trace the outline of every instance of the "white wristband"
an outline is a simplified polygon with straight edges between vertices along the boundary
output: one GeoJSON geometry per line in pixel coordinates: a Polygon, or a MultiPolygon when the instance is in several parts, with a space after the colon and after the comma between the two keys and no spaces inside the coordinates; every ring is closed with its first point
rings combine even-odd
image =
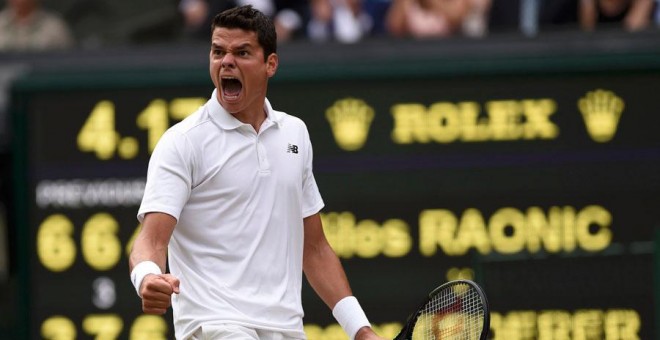
{"type": "Polygon", "coordinates": [[[130,276],[133,284],[137,293],[141,298],[140,289],[143,280],[146,275],[153,274],[159,275],[163,273],[162,272],[159,266],[155,262],[149,261],[144,261],[137,264],[133,269],[130,276]]]}
{"type": "Polygon", "coordinates": [[[347,334],[351,340],[353,340],[360,328],[367,326],[371,327],[369,322],[357,299],[353,296],[347,296],[338,302],[333,309],[332,314],[347,334]]]}

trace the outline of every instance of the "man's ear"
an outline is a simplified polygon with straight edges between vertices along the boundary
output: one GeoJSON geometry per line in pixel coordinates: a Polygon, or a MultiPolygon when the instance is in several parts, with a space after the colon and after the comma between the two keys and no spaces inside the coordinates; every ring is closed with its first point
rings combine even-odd
{"type": "Polygon", "coordinates": [[[271,53],[268,57],[266,61],[267,65],[267,73],[269,78],[275,75],[276,72],[278,67],[279,61],[278,55],[275,53],[271,53]]]}

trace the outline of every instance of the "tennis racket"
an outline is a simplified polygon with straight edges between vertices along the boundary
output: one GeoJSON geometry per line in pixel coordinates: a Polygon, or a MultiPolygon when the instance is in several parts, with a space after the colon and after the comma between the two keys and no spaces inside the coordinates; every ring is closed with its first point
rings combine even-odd
{"type": "Polygon", "coordinates": [[[454,280],[446,283],[434,289],[416,311],[410,315],[404,327],[395,340],[483,340],[487,339],[490,324],[489,309],[486,295],[479,285],[469,280],[454,280]]]}

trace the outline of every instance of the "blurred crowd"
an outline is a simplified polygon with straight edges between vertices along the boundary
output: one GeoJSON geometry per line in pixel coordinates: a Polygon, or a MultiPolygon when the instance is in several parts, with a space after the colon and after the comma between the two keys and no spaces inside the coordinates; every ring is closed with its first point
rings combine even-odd
{"type": "Polygon", "coordinates": [[[633,32],[656,28],[660,23],[660,0],[196,0],[160,1],[152,3],[135,18],[111,23],[113,1],[105,0],[69,0],[66,8],[50,5],[44,0],[5,0],[0,13],[0,51],[12,51],[66,49],[76,46],[89,47],[103,46],[117,42],[139,42],[178,39],[208,41],[210,34],[210,23],[213,16],[220,11],[238,5],[251,4],[273,18],[280,41],[305,40],[316,42],[336,41],[343,43],[353,43],[375,37],[422,39],[457,37],[481,38],[497,32],[516,32],[529,36],[552,30],[572,30],[591,31],[605,29],[615,29],[633,32]],[[104,22],[94,27],[92,22],[104,22]]]}

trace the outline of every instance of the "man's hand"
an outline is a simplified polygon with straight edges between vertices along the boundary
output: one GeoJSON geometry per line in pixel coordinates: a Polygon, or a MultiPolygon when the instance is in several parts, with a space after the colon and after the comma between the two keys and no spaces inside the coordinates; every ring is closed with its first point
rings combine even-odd
{"type": "Polygon", "coordinates": [[[164,314],[171,305],[171,295],[174,293],[178,294],[180,281],[175,277],[170,274],[161,274],[159,275],[151,274],[144,277],[140,288],[140,292],[142,297],[142,308],[144,313],[151,314],[156,314],[160,315],[164,314]]]}
{"type": "Polygon", "coordinates": [[[384,338],[379,336],[374,332],[372,328],[368,327],[362,327],[357,333],[355,337],[355,340],[387,340],[384,338]]]}

